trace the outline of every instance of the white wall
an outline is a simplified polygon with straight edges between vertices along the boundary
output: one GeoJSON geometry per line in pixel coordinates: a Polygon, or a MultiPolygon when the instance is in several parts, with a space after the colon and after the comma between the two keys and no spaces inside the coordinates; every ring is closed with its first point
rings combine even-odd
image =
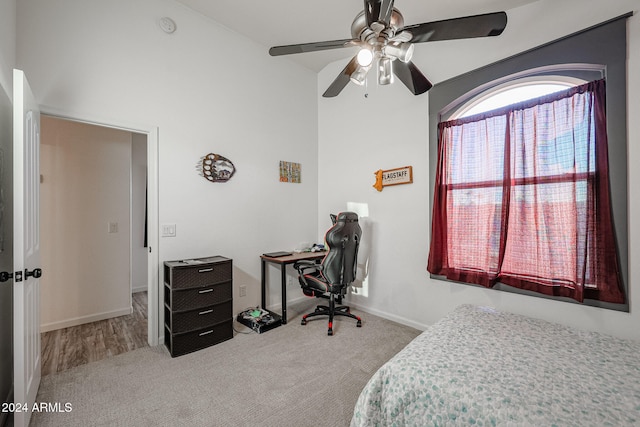
{"type": "MultiPolygon", "coordinates": [[[[221,254],[234,260],[234,313],[260,302],[260,253],[292,248],[300,241],[314,241],[317,227],[317,75],[285,60],[276,60],[268,55],[267,48],[233,33],[171,0],[114,0],[106,2],[89,2],[81,0],[21,0],[18,5],[17,63],[25,70],[35,94],[44,109],[93,117],[104,123],[132,123],[159,127],[159,223],[176,223],[178,236],[160,239],[160,261],[221,254]],[[194,168],[201,157],[211,152],[221,154],[233,161],[237,169],[236,175],[226,184],[209,183],[194,168]],[[279,159],[302,163],[303,184],[285,184],[278,181],[279,159]],[[167,15],[177,22],[177,30],[172,36],[161,32],[156,21],[167,15]],[[237,288],[242,285],[247,286],[247,296],[239,299],[237,288]]],[[[275,302],[279,294],[279,286],[272,286],[275,302]]],[[[273,269],[272,279],[278,281],[277,271],[273,269]]]]}
{"type": "Polygon", "coordinates": [[[47,331],[131,313],[130,270],[130,181],[132,133],[124,131],[41,116],[41,172],[43,179],[41,186],[41,268],[46,272],[41,279],[41,331],[47,331]],[[117,232],[109,232],[109,223],[117,223],[117,232]]]}
{"type": "MultiPolygon", "coordinates": [[[[354,305],[421,328],[431,324],[458,305],[465,303],[481,304],[575,326],[640,339],[640,313],[636,308],[640,301],[640,170],[632,166],[640,162],[640,122],[632,119],[640,113],[640,18],[636,15],[629,19],[628,74],[629,228],[630,314],[432,280],[426,270],[430,232],[429,213],[428,96],[414,96],[398,81],[391,87],[378,87],[370,80],[368,98],[364,98],[364,89],[349,84],[337,99],[319,98],[319,171],[323,178],[319,183],[319,216],[318,235],[322,235],[329,224],[322,220],[328,213],[346,209],[348,201],[368,204],[370,229],[366,237],[371,247],[368,296],[354,295],[349,298],[354,305]],[[375,170],[406,166],[413,165],[414,184],[385,188],[380,194],[373,187],[375,170]]],[[[413,62],[435,83],[460,74],[640,8],[639,0],[620,0],[615,2],[574,0],[563,1],[541,0],[535,3],[508,11],[509,24],[500,38],[419,44],[416,48],[413,62]]],[[[318,97],[322,93],[344,66],[344,62],[330,64],[318,75],[318,97]]]]}
{"type": "Polygon", "coordinates": [[[12,90],[13,86],[12,79],[12,70],[15,66],[16,56],[16,0],[0,0],[0,86],[5,89],[10,99],[12,99],[12,90]]]}

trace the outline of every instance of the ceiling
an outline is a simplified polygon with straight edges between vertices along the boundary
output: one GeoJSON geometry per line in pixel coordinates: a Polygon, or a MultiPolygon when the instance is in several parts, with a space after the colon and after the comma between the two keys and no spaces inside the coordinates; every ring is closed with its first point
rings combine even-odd
{"type": "MultiPolygon", "coordinates": [[[[293,44],[350,38],[351,23],[357,14],[364,9],[364,0],[333,0],[311,1],[281,0],[258,1],[252,0],[176,0],[188,7],[210,18],[235,32],[243,35],[265,46],[265,52],[272,46],[293,44]]],[[[506,10],[534,2],[539,0],[448,0],[444,1],[408,0],[396,0],[395,7],[401,11],[407,25],[506,10]]],[[[291,55],[286,58],[317,72],[333,61],[351,57],[355,52],[351,49],[332,50],[291,55]]]]}

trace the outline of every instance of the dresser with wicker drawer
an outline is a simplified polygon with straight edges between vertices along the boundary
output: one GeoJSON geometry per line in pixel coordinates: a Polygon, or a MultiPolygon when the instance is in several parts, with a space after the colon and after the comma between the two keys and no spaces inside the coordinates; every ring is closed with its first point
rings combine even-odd
{"type": "Polygon", "coordinates": [[[177,261],[168,261],[164,263],[164,293],[165,343],[172,357],[183,355],[224,341],[233,337],[232,276],[232,260],[221,255],[211,257],[177,261]]]}

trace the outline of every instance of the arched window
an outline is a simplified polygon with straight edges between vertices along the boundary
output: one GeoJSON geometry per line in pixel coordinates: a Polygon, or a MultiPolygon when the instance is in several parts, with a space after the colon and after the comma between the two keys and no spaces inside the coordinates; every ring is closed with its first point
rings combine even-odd
{"type": "MultiPolygon", "coordinates": [[[[434,238],[435,206],[436,176],[440,163],[439,152],[440,123],[460,120],[462,124],[479,116],[494,117],[504,111],[497,111],[493,108],[505,110],[502,106],[487,106],[486,102],[492,102],[502,97],[507,97],[506,105],[523,99],[514,97],[520,85],[532,87],[540,83],[559,85],[567,88],[606,78],[606,124],[608,136],[608,152],[611,207],[619,256],[619,268],[624,294],[628,292],[627,173],[627,145],[626,102],[628,94],[626,85],[627,39],[626,19],[632,14],[626,14],[595,26],[436,84],[429,92],[429,155],[430,187],[432,242],[434,238]],[[489,111],[481,114],[479,109],[489,111]]],[[[480,187],[490,188],[494,181],[485,179],[468,187],[453,185],[462,195],[458,202],[468,202],[480,187]]],[[[602,299],[585,295],[584,304],[615,310],[629,311],[629,303],[609,303],[602,299]]],[[[504,166],[506,156],[495,155],[493,159],[481,159],[475,167],[482,173],[504,166]]],[[[558,186],[569,164],[564,161],[557,161],[558,155],[553,153],[556,163],[545,169],[558,186]]],[[[515,184],[524,190],[514,195],[514,199],[522,202],[522,214],[528,214],[527,205],[534,194],[528,191],[532,187],[516,180],[515,184]]],[[[540,296],[540,293],[504,285],[501,280],[494,285],[483,283],[498,290],[540,296]]],[[[475,202],[491,202],[504,193],[496,187],[495,195],[488,194],[475,202]]],[[[548,144],[541,148],[536,146],[540,156],[549,156],[548,144]]],[[[463,167],[461,177],[466,178],[473,172],[470,167],[463,167]]],[[[485,221],[470,229],[495,226],[485,221]]],[[[443,275],[430,271],[433,279],[447,279],[443,275]]],[[[535,228],[547,234],[551,230],[548,226],[535,228]]],[[[551,98],[555,96],[539,93],[533,97],[551,98]]],[[[571,301],[573,297],[564,298],[556,295],[550,298],[571,301]]],[[[510,185],[511,180],[499,177],[500,181],[510,185]]],[[[477,157],[476,152],[465,156],[477,157]]],[[[583,199],[577,198],[575,203],[581,203],[583,199]]],[[[449,276],[449,280],[463,281],[449,276]]],[[[490,241],[484,245],[496,245],[490,241]]],[[[568,93],[573,89],[563,89],[568,93]]],[[[535,179],[535,184],[543,184],[535,179]]]]}
{"type": "Polygon", "coordinates": [[[537,98],[564,90],[587,82],[580,78],[565,76],[534,76],[530,77],[517,79],[501,84],[483,92],[464,103],[458,110],[453,113],[450,119],[456,119],[470,116],[525,101],[537,98]]]}
{"type": "MultiPolygon", "coordinates": [[[[605,103],[606,83],[601,79],[578,86],[470,116],[439,123],[438,157],[433,208],[432,240],[428,269],[432,273],[457,281],[491,287],[498,283],[547,295],[566,297],[582,302],[587,299],[619,304],[626,303],[617,267],[618,261],[610,209],[605,103]]],[[[527,93],[512,89],[501,93],[527,93]]]]}
{"type": "Polygon", "coordinates": [[[561,64],[563,65],[547,66],[530,69],[514,74],[505,76],[478,86],[460,96],[445,107],[440,113],[440,121],[458,119],[500,108],[517,103],[538,98],[595,80],[606,77],[606,66],[597,64],[561,64]]]}
{"type": "MultiPolygon", "coordinates": [[[[606,78],[606,118],[609,148],[609,172],[611,203],[620,263],[619,267],[625,294],[628,290],[629,260],[628,246],[627,171],[627,58],[627,18],[633,14],[629,13],[551,42],[436,84],[429,92],[429,170],[430,190],[429,199],[433,201],[438,164],[438,124],[473,113],[471,109],[484,101],[521,84],[525,86],[548,80],[554,84],[575,86],[585,82],[606,78]]],[[[629,312],[629,303],[613,304],[587,298],[583,304],[629,312]]],[[[497,282],[493,289],[541,297],[540,294],[513,288],[497,282]]],[[[430,217],[431,223],[436,212],[435,205],[430,217]]],[[[440,279],[444,277],[432,273],[431,278],[440,279]]],[[[485,160],[479,160],[480,165],[491,165],[485,160]]],[[[555,297],[567,302],[572,299],[555,297]]],[[[515,102],[515,98],[510,98],[509,103],[515,102]]]]}

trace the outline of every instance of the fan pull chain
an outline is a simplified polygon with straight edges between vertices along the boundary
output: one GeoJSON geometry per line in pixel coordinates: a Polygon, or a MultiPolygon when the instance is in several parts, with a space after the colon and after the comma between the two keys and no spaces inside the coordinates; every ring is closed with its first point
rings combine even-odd
{"type": "Polygon", "coordinates": [[[364,84],[365,92],[364,97],[367,98],[368,98],[368,79],[369,81],[368,76],[364,78],[366,79],[365,80],[364,84]]]}

